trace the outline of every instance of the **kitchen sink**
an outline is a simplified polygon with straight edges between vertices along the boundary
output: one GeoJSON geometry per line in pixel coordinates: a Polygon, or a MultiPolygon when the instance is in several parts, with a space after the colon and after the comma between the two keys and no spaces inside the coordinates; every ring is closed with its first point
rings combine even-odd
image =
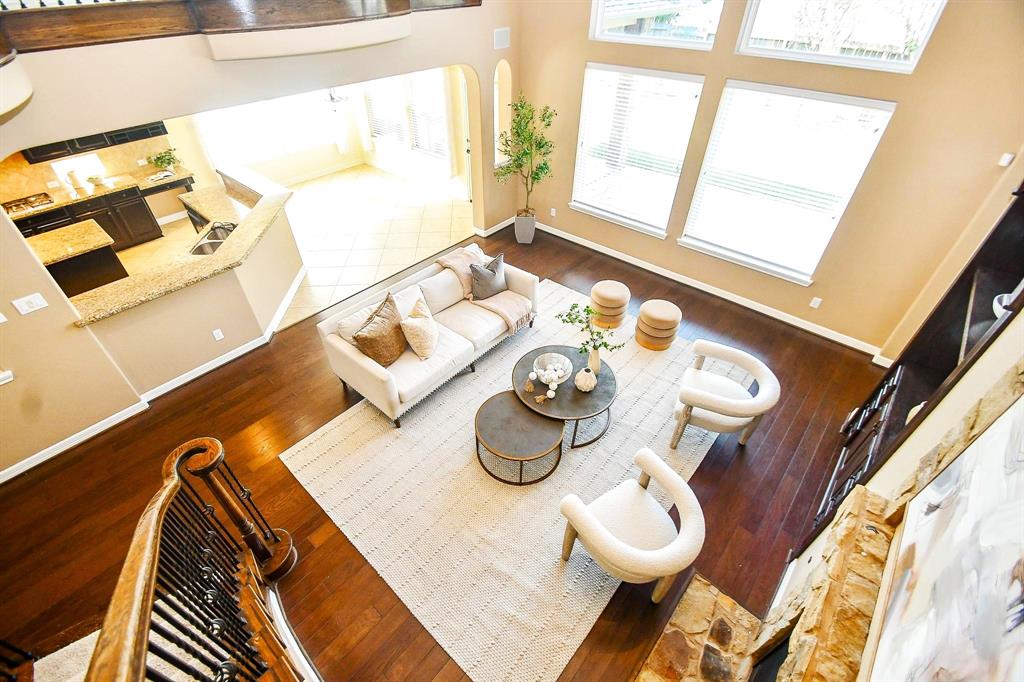
{"type": "Polygon", "coordinates": [[[224,240],[233,232],[236,226],[230,223],[215,223],[211,230],[206,234],[205,239],[210,240],[224,240]]]}
{"type": "Polygon", "coordinates": [[[195,246],[190,251],[191,255],[211,255],[216,251],[223,242],[221,241],[203,241],[195,246]]]}

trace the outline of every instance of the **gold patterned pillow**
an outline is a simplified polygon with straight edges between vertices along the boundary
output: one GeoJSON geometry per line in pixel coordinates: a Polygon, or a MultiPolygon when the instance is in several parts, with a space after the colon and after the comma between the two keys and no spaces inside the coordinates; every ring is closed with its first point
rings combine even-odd
{"type": "Polygon", "coordinates": [[[437,345],[439,334],[438,326],[433,318],[427,305],[423,299],[418,299],[412,309],[409,316],[401,321],[401,328],[411,348],[421,360],[426,360],[432,355],[437,345]]]}
{"type": "Polygon", "coordinates": [[[365,323],[353,336],[356,345],[362,353],[375,361],[383,367],[387,367],[396,361],[404,351],[406,346],[406,338],[402,331],[400,313],[392,295],[388,294],[386,298],[370,316],[365,323]]]}

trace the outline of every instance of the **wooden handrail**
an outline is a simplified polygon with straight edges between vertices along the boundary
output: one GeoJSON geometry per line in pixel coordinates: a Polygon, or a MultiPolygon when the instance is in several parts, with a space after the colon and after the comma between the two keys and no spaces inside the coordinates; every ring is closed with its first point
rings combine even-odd
{"type": "Polygon", "coordinates": [[[274,623],[266,615],[265,599],[275,580],[287,573],[298,559],[288,533],[270,527],[245,488],[226,464],[222,444],[214,438],[199,438],[181,444],[163,460],[161,487],[144,510],[137,525],[86,676],[87,682],[139,682],[167,667],[201,679],[299,679],[274,623]],[[189,480],[192,476],[203,479],[215,494],[217,507],[207,502],[189,480]],[[242,546],[217,518],[217,510],[225,513],[248,546],[242,546]]]}
{"type": "Polygon", "coordinates": [[[479,6],[483,0],[305,0],[298,2],[283,0],[252,0],[243,4],[232,0],[135,0],[0,11],[0,48],[5,52],[14,49],[21,53],[181,35],[242,32],[311,27],[400,16],[411,12],[474,6],[479,6]]]}

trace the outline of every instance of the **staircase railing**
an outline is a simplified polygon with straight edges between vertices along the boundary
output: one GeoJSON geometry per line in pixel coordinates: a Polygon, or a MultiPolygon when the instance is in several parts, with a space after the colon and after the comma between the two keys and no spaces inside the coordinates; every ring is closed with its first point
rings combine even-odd
{"type": "Polygon", "coordinates": [[[163,467],[163,485],[140,517],[86,676],[87,682],[133,682],[144,679],[163,680],[187,678],[213,682],[268,679],[301,680],[313,670],[300,646],[287,647],[287,639],[269,614],[267,599],[276,597],[273,584],[294,566],[298,557],[288,532],[271,526],[255,504],[251,494],[225,462],[222,444],[214,438],[201,438],[183,443],[166,458],[163,467]],[[204,498],[192,480],[202,480],[216,505],[204,498]],[[235,531],[230,531],[219,515],[223,514],[235,531]]]}

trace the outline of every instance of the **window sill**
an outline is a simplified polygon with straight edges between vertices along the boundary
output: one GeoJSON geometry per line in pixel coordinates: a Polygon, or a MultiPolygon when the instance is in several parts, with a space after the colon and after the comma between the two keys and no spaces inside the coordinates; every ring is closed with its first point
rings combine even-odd
{"type": "Polygon", "coordinates": [[[782,60],[885,72],[908,75],[914,72],[917,62],[890,62],[860,58],[797,52],[778,49],[754,47],[741,43],[736,51],[739,55],[782,60]]]}
{"type": "Polygon", "coordinates": [[[569,204],[569,208],[574,210],[615,224],[641,233],[645,235],[664,240],[667,236],[667,232],[638,221],[631,220],[625,217],[601,210],[591,206],[572,201],[569,204]]]}
{"type": "Polygon", "coordinates": [[[811,277],[805,274],[722,247],[699,239],[689,237],[684,234],[677,242],[681,246],[736,264],[806,287],[814,283],[811,277]]]}

